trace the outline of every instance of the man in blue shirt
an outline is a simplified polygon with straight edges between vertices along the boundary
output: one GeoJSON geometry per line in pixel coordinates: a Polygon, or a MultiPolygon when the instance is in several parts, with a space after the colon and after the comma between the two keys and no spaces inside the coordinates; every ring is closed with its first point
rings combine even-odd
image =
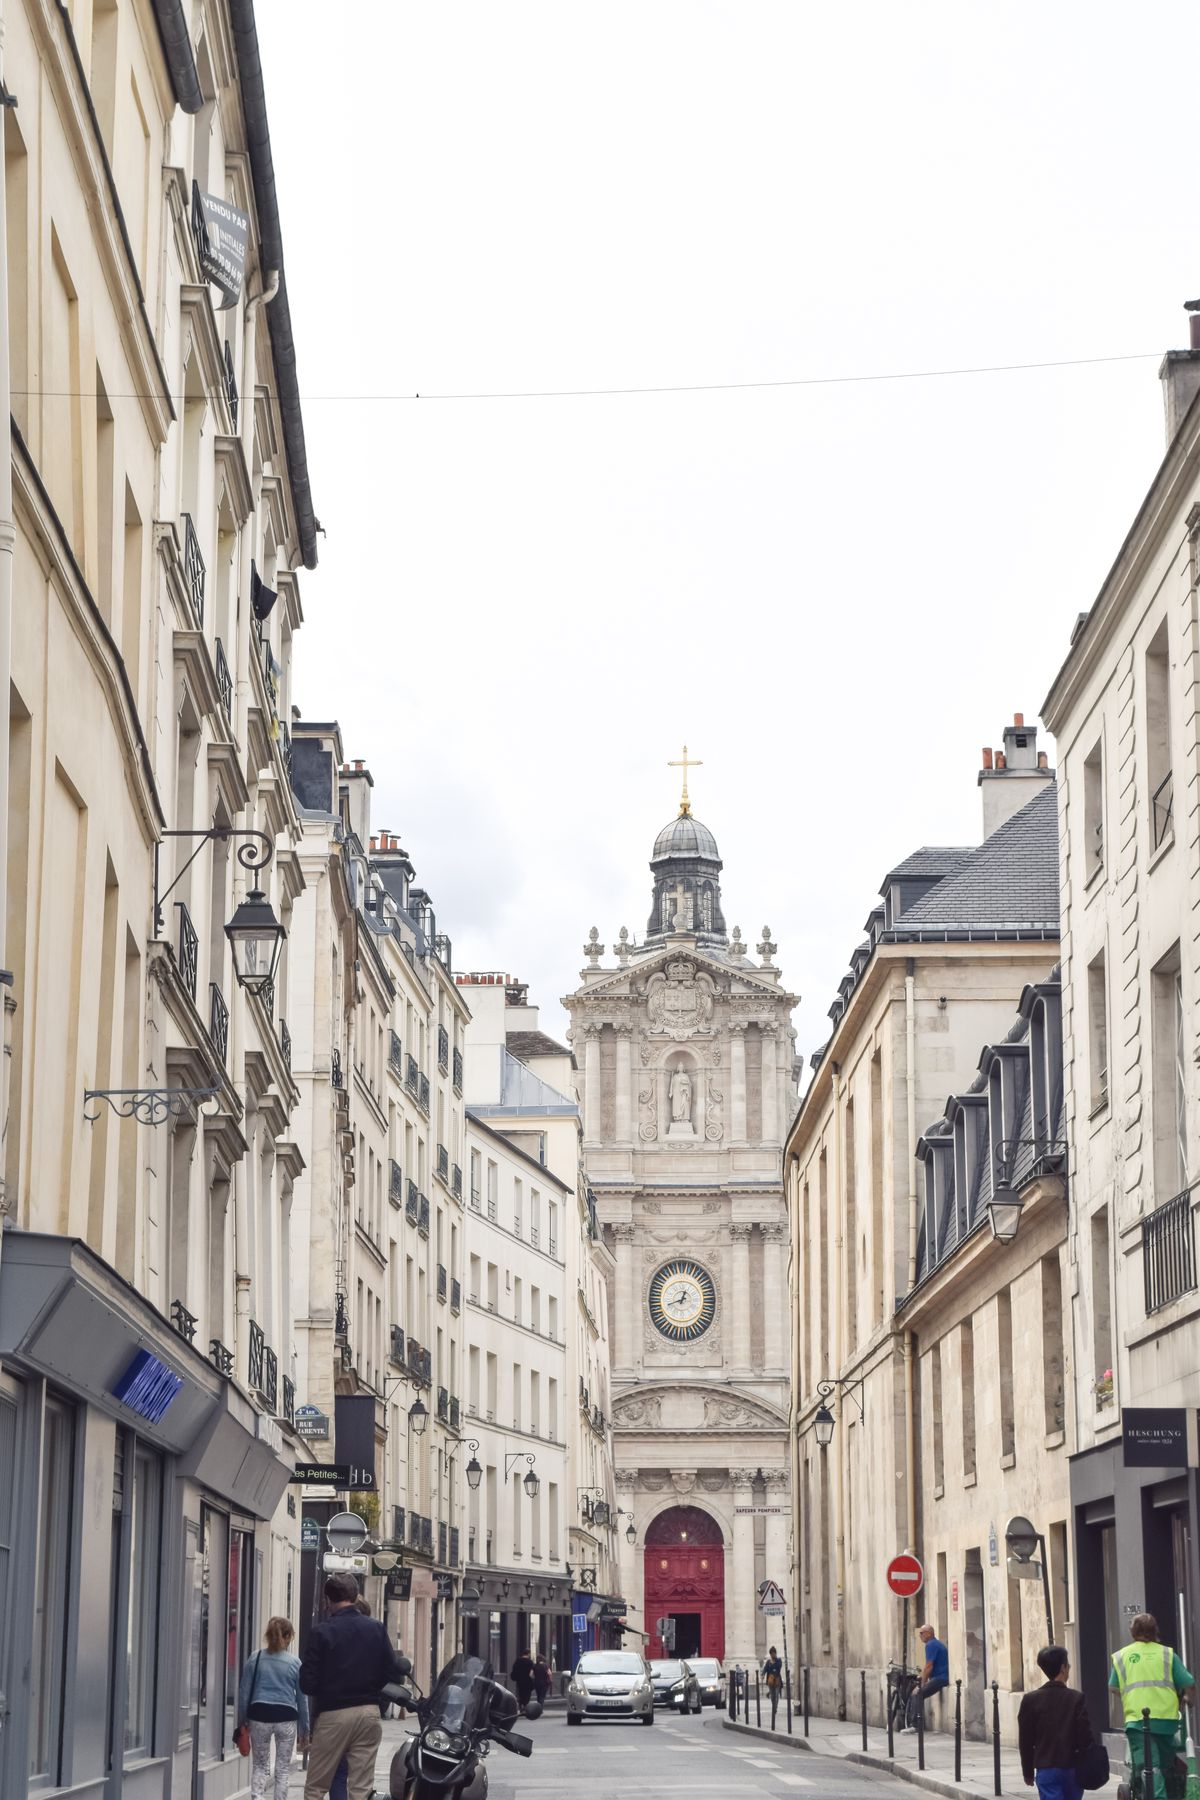
{"type": "Polygon", "coordinates": [[[909,1703],[907,1729],[913,1730],[917,1728],[919,1714],[927,1699],[948,1686],[948,1647],[936,1637],[933,1627],[926,1623],[919,1627],[918,1634],[925,1647],[926,1659],[922,1673],[920,1685],[914,1690],[909,1703]]]}

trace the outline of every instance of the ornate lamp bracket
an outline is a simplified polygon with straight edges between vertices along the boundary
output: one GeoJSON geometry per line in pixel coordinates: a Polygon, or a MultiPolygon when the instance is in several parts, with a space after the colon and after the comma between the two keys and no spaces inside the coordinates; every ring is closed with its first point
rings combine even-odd
{"type": "Polygon", "coordinates": [[[106,1102],[117,1118],[130,1118],[140,1125],[158,1126],[171,1118],[195,1118],[207,1102],[214,1100],[220,1089],[220,1080],[214,1079],[209,1086],[198,1088],[168,1088],[84,1090],[84,1117],[87,1122],[94,1122],[102,1115],[99,1105],[88,1111],[89,1103],[106,1102]]]}
{"type": "Polygon", "coordinates": [[[269,835],[258,830],[214,825],[208,828],[166,829],[155,846],[153,902],[154,938],[161,938],[164,927],[163,908],[166,900],[200,853],[204,843],[242,839],[235,854],[242,868],[253,871],[265,867],[274,854],[274,844],[269,835]],[[162,843],[166,838],[196,838],[200,840],[173,880],[165,890],[160,890],[160,858],[162,843]]]}
{"type": "Polygon", "coordinates": [[[860,1421],[865,1421],[863,1402],[865,1390],[865,1378],[851,1379],[836,1378],[833,1380],[817,1383],[817,1392],[823,1401],[833,1397],[839,1388],[847,1391],[854,1402],[859,1413],[860,1421]]]}

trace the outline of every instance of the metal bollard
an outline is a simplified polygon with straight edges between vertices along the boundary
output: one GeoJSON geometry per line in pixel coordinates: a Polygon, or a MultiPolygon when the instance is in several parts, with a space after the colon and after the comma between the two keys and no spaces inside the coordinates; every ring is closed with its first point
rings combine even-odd
{"type": "Polygon", "coordinates": [[[867,1719],[866,1712],[866,1670],[861,1670],[860,1675],[860,1708],[862,1749],[865,1753],[868,1748],[867,1719]]]}
{"type": "Polygon", "coordinates": [[[787,1733],[791,1737],[793,1729],[792,1696],[790,1673],[790,1667],[786,1667],[784,1677],[786,1705],[787,1733]]]}
{"type": "Polygon", "coordinates": [[[810,1670],[806,1664],[803,1673],[803,1700],[804,1734],[807,1739],[810,1735],[810,1670]]]}
{"type": "Polygon", "coordinates": [[[1144,1768],[1142,1788],[1142,1800],[1156,1800],[1155,1764],[1153,1757],[1153,1745],[1150,1721],[1151,1716],[1149,1708],[1143,1708],[1143,1762],[1144,1768]]]}
{"type": "Polygon", "coordinates": [[[755,1681],[756,1723],[757,1727],[761,1729],[762,1720],[761,1717],[761,1672],[756,1670],[755,1681]]]}
{"type": "Polygon", "coordinates": [[[917,1710],[918,1769],[923,1771],[925,1767],[925,1726],[924,1703],[919,1696],[919,1685],[917,1691],[918,1697],[916,1702],[917,1710]]]}
{"type": "Polygon", "coordinates": [[[962,1716],[961,1712],[962,1688],[962,1682],[960,1678],[956,1682],[955,1718],[954,1777],[956,1784],[961,1783],[962,1773],[962,1716]]]}
{"type": "Polygon", "coordinates": [[[887,1735],[887,1754],[889,1759],[894,1759],[895,1752],[894,1739],[894,1723],[893,1690],[890,1682],[885,1685],[884,1699],[887,1735]]]}
{"type": "Polygon", "coordinates": [[[994,1792],[998,1797],[1001,1793],[1000,1734],[1000,1723],[998,1683],[993,1680],[992,1685],[993,1711],[993,1756],[994,1792]]]}
{"type": "Polygon", "coordinates": [[[727,1680],[727,1710],[730,1720],[736,1720],[736,1681],[734,1672],[730,1671],[727,1680]]]}

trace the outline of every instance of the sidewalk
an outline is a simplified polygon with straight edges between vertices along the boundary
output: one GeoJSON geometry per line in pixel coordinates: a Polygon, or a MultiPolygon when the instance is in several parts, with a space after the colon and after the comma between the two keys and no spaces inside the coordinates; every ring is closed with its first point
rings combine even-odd
{"type": "MultiPolygon", "coordinates": [[[[785,1707],[781,1704],[775,1732],[723,1718],[724,1729],[769,1740],[777,1747],[787,1746],[878,1768],[951,1800],[967,1795],[974,1800],[992,1800],[995,1793],[993,1744],[963,1738],[962,1747],[962,1780],[956,1785],[954,1779],[954,1741],[951,1735],[930,1732],[925,1734],[925,1771],[918,1770],[918,1741],[915,1733],[894,1736],[894,1758],[888,1757],[886,1729],[868,1726],[866,1754],[862,1749],[862,1729],[858,1723],[809,1717],[809,1736],[803,1736],[803,1714],[793,1713],[793,1736],[787,1736],[785,1707]]],[[[1016,1748],[1001,1744],[1001,1795],[1028,1797],[1016,1748]]],[[[1095,1791],[1096,1800],[1116,1800],[1117,1770],[1114,1763],[1112,1778],[1106,1787],[1095,1791]]]]}

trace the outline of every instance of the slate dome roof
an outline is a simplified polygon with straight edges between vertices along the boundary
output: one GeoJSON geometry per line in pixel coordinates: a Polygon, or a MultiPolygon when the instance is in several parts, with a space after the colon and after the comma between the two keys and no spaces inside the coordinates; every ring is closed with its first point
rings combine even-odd
{"type": "Polygon", "coordinates": [[[719,863],[720,857],[715,838],[709,829],[689,813],[679,815],[661,830],[656,838],[652,855],[652,862],[675,857],[686,858],[701,858],[719,863]]]}

